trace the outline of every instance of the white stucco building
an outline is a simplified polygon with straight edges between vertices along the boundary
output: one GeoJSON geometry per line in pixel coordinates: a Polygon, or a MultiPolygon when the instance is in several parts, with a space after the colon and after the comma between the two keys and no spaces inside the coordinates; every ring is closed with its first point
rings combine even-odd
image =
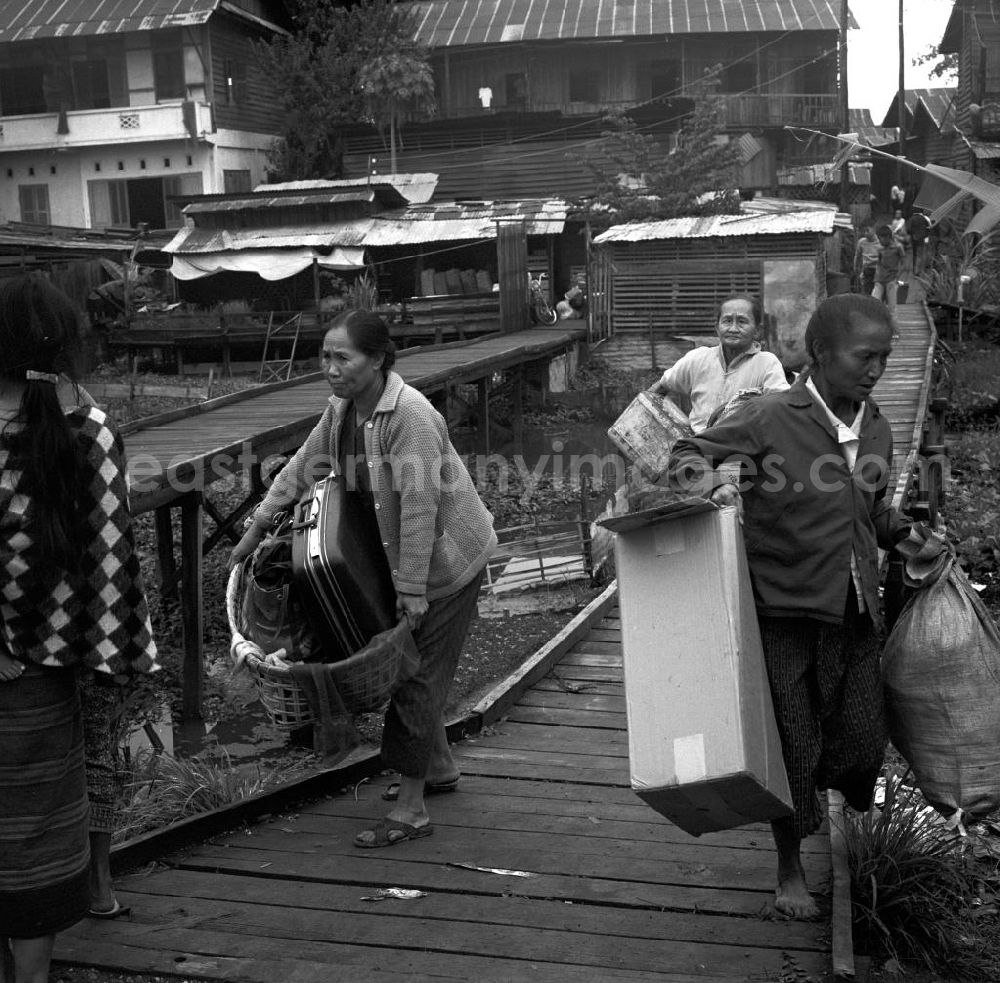
{"type": "Polygon", "coordinates": [[[256,62],[253,45],[289,28],[281,0],[97,0],[69,4],[0,0],[0,222],[99,228],[132,227],[143,221],[153,228],[181,227],[181,211],[169,196],[251,190],[264,179],[267,152],[278,129],[279,110],[256,62]]]}

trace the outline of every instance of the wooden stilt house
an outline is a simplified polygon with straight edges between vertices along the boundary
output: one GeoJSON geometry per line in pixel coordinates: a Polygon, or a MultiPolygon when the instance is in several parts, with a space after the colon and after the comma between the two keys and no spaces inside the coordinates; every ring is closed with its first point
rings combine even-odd
{"type": "Polygon", "coordinates": [[[629,367],[648,368],[669,364],[677,355],[677,337],[714,333],[719,304],[732,293],[760,296],[767,321],[769,345],[788,368],[797,369],[804,363],[803,331],[809,315],[827,293],[827,273],[839,269],[839,249],[834,235],[841,227],[851,228],[849,218],[820,203],[777,201],[745,204],[742,214],[681,218],[613,226],[595,238],[592,259],[591,305],[609,327],[608,356],[629,367]]]}

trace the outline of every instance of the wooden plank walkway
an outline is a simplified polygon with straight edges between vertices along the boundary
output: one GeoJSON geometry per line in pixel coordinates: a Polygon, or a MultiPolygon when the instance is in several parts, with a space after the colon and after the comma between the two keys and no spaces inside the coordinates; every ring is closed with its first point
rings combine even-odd
{"type": "MultiPolygon", "coordinates": [[[[55,958],[82,965],[225,980],[351,983],[435,980],[708,983],[775,980],[827,980],[831,971],[830,844],[825,834],[809,838],[803,846],[810,886],[820,894],[824,917],[814,923],[789,923],[770,916],[775,859],[768,829],[759,825],[693,839],[654,812],[630,791],[619,612],[612,607],[545,674],[528,669],[519,697],[497,698],[481,732],[454,747],[463,776],[458,793],[429,800],[436,835],[384,851],[362,851],[351,846],[352,835],[388,810],[380,795],[390,779],[380,777],[348,789],[330,788],[330,796],[292,813],[269,816],[250,828],[211,838],[119,882],[119,897],[134,908],[131,921],[81,923],[59,937],[55,958]],[[427,892],[416,900],[368,900],[389,886],[427,892]]],[[[912,304],[898,312],[902,335],[875,395],[894,427],[897,499],[909,481],[926,410],[933,330],[923,308],[912,304]]],[[[849,925],[849,904],[843,896],[838,924],[849,925]]]]}
{"type": "MultiPolygon", "coordinates": [[[[213,400],[200,406],[154,418],[137,428],[125,428],[125,445],[130,467],[133,511],[138,513],[175,501],[194,488],[203,492],[212,482],[246,467],[249,454],[258,460],[300,446],[321,415],[331,392],[325,380],[315,375],[306,381],[213,400]]],[[[524,331],[489,336],[471,342],[421,348],[400,353],[396,369],[408,383],[428,394],[451,384],[475,380],[512,366],[533,361],[564,351],[583,338],[584,328],[534,328],[524,331]]]]}
{"type": "MultiPolygon", "coordinates": [[[[463,776],[458,793],[429,800],[435,835],[386,850],[366,851],[352,847],[351,836],[389,808],[379,797],[390,779],[376,778],[290,814],[277,816],[163,859],[163,867],[119,880],[119,898],[134,909],[131,921],[83,922],[58,938],[56,959],[90,966],[265,983],[454,980],[486,981],[720,983],[753,980],[822,980],[830,970],[829,922],[790,923],[768,917],[775,873],[770,834],[763,825],[693,839],[651,810],[630,789],[618,611],[614,608],[493,725],[455,747],[463,776]],[[365,900],[386,887],[417,889],[427,894],[416,900],[365,900]]],[[[805,862],[813,889],[829,893],[829,839],[817,835],[806,842],[805,862]]]]}
{"type": "Polygon", "coordinates": [[[871,394],[891,425],[894,442],[892,484],[895,488],[893,500],[897,508],[902,504],[915,466],[928,406],[935,335],[932,318],[924,304],[906,304],[897,306],[897,320],[900,336],[894,343],[886,371],[871,394]]]}

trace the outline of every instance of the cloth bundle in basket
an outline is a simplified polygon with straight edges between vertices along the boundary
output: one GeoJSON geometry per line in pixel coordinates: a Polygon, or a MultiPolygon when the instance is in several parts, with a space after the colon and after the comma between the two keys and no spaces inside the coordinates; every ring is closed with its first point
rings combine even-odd
{"type": "MultiPolygon", "coordinates": [[[[392,628],[378,634],[365,646],[347,659],[327,664],[301,664],[301,669],[315,676],[317,670],[328,676],[335,686],[344,707],[352,713],[373,712],[381,708],[399,685],[414,674],[419,664],[419,653],[407,624],[404,619],[392,628]]],[[[227,615],[232,638],[231,652],[237,664],[244,664],[253,679],[263,706],[275,725],[289,732],[318,721],[317,710],[298,680],[292,665],[265,653],[261,646],[244,635],[243,613],[247,565],[239,565],[231,572],[227,589],[227,615]]]]}

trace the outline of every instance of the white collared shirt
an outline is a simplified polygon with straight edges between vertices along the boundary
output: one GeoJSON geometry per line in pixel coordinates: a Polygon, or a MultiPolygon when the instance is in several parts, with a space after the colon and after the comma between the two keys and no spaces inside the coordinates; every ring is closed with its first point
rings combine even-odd
{"type": "MultiPolygon", "coordinates": [[[[822,398],[811,377],[808,377],[805,382],[806,387],[826,414],[837,435],[839,446],[849,470],[853,475],[860,441],[860,433],[866,405],[862,402],[854,419],[849,426],[836,416],[822,398]]],[[[851,560],[851,572],[860,611],[864,612],[866,608],[855,552],[852,547],[851,560]]]]}

